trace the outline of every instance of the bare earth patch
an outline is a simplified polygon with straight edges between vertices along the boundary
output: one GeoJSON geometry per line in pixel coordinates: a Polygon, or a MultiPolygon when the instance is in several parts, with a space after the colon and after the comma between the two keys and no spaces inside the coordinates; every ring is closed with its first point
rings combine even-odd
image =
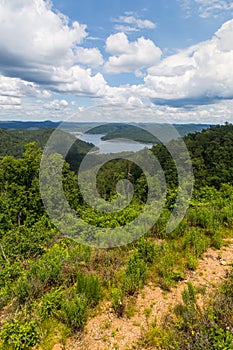
{"type": "Polygon", "coordinates": [[[182,291],[190,280],[195,287],[205,290],[205,295],[198,294],[198,302],[201,308],[204,302],[222,281],[231,264],[233,263],[233,240],[230,240],[228,245],[219,250],[208,249],[199,263],[197,269],[193,272],[188,272],[186,276],[186,280],[181,281],[169,292],[164,292],[161,288],[150,283],[145,286],[140,292],[135,301],[134,310],[131,317],[118,318],[112,310],[110,302],[104,302],[101,306],[99,314],[88,321],[84,332],[79,339],[74,337],[68,340],[65,349],[68,350],[85,350],[89,349],[94,350],[103,350],[116,349],[123,350],[130,349],[135,342],[139,339],[142,334],[143,330],[147,329],[148,323],[152,321],[156,318],[157,324],[175,306],[182,301],[182,291]]]}

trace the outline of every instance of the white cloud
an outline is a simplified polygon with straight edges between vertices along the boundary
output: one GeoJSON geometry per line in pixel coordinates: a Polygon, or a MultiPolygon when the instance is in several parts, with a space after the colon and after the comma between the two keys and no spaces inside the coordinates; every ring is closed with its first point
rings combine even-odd
{"type": "Polygon", "coordinates": [[[153,65],[158,63],[162,54],[161,50],[154,44],[152,40],[141,37],[130,43],[125,33],[120,32],[109,36],[106,41],[106,51],[112,55],[109,58],[105,65],[106,72],[111,73],[134,72],[146,67],[149,67],[153,65]]]}
{"type": "Polygon", "coordinates": [[[77,62],[84,64],[91,67],[97,67],[103,64],[104,62],[103,57],[99,50],[95,48],[88,48],[78,47],[76,51],[76,56],[77,62]]]}
{"type": "Polygon", "coordinates": [[[114,27],[117,31],[129,32],[134,31],[138,31],[144,29],[152,29],[156,28],[156,24],[153,22],[147,19],[142,19],[137,16],[133,13],[125,13],[125,15],[124,16],[120,16],[117,18],[112,20],[117,23],[114,27]]]}
{"type": "Polygon", "coordinates": [[[181,4],[182,7],[186,12],[189,17],[193,12],[197,11],[200,17],[205,18],[213,17],[217,17],[223,13],[226,12],[233,12],[233,1],[231,0],[178,0],[181,4]]]}
{"type": "Polygon", "coordinates": [[[47,98],[51,96],[51,94],[46,90],[41,90],[38,85],[35,84],[30,82],[24,81],[22,79],[16,78],[7,77],[2,75],[0,75],[0,95],[8,96],[21,97],[27,96],[34,97],[42,97],[47,98]]]}
{"type": "Polygon", "coordinates": [[[196,3],[199,7],[199,15],[204,18],[212,16],[216,16],[222,12],[225,11],[233,10],[233,2],[230,0],[195,0],[196,3]]]}
{"type": "Polygon", "coordinates": [[[20,106],[21,104],[21,99],[16,97],[2,96],[0,96],[0,105],[3,106],[20,106]]]}
{"type": "Polygon", "coordinates": [[[4,75],[17,78],[49,87],[49,89],[57,91],[62,85],[62,91],[66,90],[72,92],[71,86],[75,87],[75,93],[85,94],[86,93],[95,93],[100,90],[99,86],[95,86],[96,82],[104,81],[104,77],[92,76],[92,72],[88,69],[83,69],[76,65],[78,60],[85,65],[98,65],[102,63],[102,57],[98,49],[85,49],[79,46],[87,36],[86,26],[75,21],[71,23],[67,17],[59,13],[55,13],[52,9],[52,5],[49,1],[41,0],[12,0],[10,1],[0,0],[0,70],[4,75]]]}
{"type": "Polygon", "coordinates": [[[67,107],[68,106],[68,102],[64,99],[60,100],[56,99],[46,104],[44,104],[44,107],[47,109],[52,109],[59,110],[67,107]]]}
{"type": "Polygon", "coordinates": [[[70,26],[67,18],[53,12],[49,3],[42,0],[23,1],[13,0],[10,1],[0,0],[0,47],[3,53],[1,61],[5,58],[10,57],[16,60],[16,57],[21,64],[23,59],[25,65],[29,65],[33,63],[36,65],[45,64],[60,64],[66,62],[72,62],[73,54],[72,47],[80,44],[87,35],[86,30],[86,26],[74,21],[70,26]]]}
{"type": "Polygon", "coordinates": [[[148,90],[150,97],[172,100],[179,99],[200,99],[200,104],[202,103],[201,99],[211,102],[212,100],[226,98],[233,98],[233,20],[223,23],[223,25],[210,40],[206,41],[182,51],[165,59],[159,64],[149,69],[148,74],[145,78],[145,86],[148,90]]]}
{"type": "Polygon", "coordinates": [[[52,84],[56,87],[56,91],[61,92],[68,92],[76,94],[80,96],[84,95],[89,96],[100,96],[104,95],[106,87],[106,82],[102,75],[103,74],[98,73],[92,77],[92,73],[91,69],[84,69],[78,66],[74,66],[68,69],[62,68],[54,68],[52,78],[52,84]]]}

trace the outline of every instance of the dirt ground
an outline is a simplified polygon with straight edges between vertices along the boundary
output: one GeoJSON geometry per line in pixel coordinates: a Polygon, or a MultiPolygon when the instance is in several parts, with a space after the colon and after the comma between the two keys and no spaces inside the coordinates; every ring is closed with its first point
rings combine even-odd
{"type": "Polygon", "coordinates": [[[125,315],[122,319],[117,317],[111,308],[111,304],[106,302],[101,305],[97,316],[89,319],[84,332],[81,338],[72,338],[68,339],[65,350],[105,350],[114,349],[123,350],[130,349],[135,342],[139,339],[142,334],[143,330],[147,329],[148,323],[153,321],[156,317],[157,324],[175,306],[182,301],[182,291],[190,280],[195,287],[206,291],[204,295],[198,293],[198,302],[201,308],[205,299],[206,300],[222,281],[226,273],[233,261],[233,240],[230,240],[228,245],[219,250],[208,249],[204,255],[195,271],[187,273],[186,279],[180,282],[168,292],[164,292],[161,288],[150,283],[146,285],[140,292],[135,301],[133,308],[132,316],[128,319],[125,315]]]}

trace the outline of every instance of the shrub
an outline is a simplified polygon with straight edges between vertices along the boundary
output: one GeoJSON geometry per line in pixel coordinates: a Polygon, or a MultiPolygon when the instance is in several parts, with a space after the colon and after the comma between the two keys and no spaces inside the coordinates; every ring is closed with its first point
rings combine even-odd
{"type": "Polygon", "coordinates": [[[210,239],[206,236],[200,231],[194,228],[192,228],[192,229],[188,231],[186,235],[184,237],[184,243],[183,248],[189,252],[191,252],[194,256],[198,257],[197,258],[201,256],[209,246],[210,244],[210,239]]]}
{"type": "Polygon", "coordinates": [[[42,259],[41,258],[38,262],[34,262],[31,267],[30,273],[32,277],[37,278],[42,284],[43,282],[44,287],[49,286],[54,286],[59,285],[61,277],[61,270],[62,264],[63,252],[58,250],[59,249],[53,249],[44,255],[42,259]]]}
{"type": "Polygon", "coordinates": [[[123,282],[124,288],[126,292],[130,295],[132,295],[142,287],[146,277],[147,268],[145,262],[141,260],[139,255],[136,251],[129,259],[126,269],[123,282]]]}
{"type": "Polygon", "coordinates": [[[18,350],[25,350],[29,349],[35,345],[36,345],[39,340],[39,334],[37,330],[36,329],[36,323],[31,321],[32,322],[26,322],[22,324],[17,320],[16,320],[12,322],[8,322],[4,323],[3,327],[0,333],[0,337],[3,341],[4,345],[11,349],[18,350]]]}
{"type": "Polygon", "coordinates": [[[87,321],[88,315],[88,302],[86,298],[82,295],[78,295],[71,297],[66,298],[68,299],[63,299],[61,303],[61,318],[63,322],[67,325],[74,331],[79,330],[83,328],[87,321]]]}
{"type": "Polygon", "coordinates": [[[155,242],[150,241],[143,238],[144,239],[139,240],[137,246],[138,254],[139,258],[143,260],[145,263],[149,263],[149,264],[153,263],[154,260],[156,255],[156,247],[154,243],[155,242]]]}
{"type": "Polygon", "coordinates": [[[98,278],[93,275],[89,275],[89,276],[82,273],[78,273],[77,280],[77,285],[76,290],[78,294],[84,295],[87,300],[89,305],[93,306],[97,305],[101,297],[101,287],[100,287],[98,278]]]}
{"type": "Polygon", "coordinates": [[[222,235],[220,231],[216,231],[218,232],[215,232],[213,236],[211,238],[211,246],[217,249],[220,249],[221,248],[223,244],[222,235]]]}
{"type": "Polygon", "coordinates": [[[59,310],[61,306],[62,294],[61,289],[52,289],[49,293],[45,294],[41,300],[40,308],[40,312],[41,316],[43,319],[47,318],[52,315],[57,315],[57,311],[59,310]]]}
{"type": "Polygon", "coordinates": [[[14,290],[14,294],[17,299],[18,304],[22,304],[26,302],[29,299],[30,295],[30,286],[28,281],[26,277],[24,275],[17,280],[14,290]]]}
{"type": "Polygon", "coordinates": [[[111,296],[112,306],[118,317],[122,317],[123,315],[124,309],[125,307],[123,297],[124,297],[124,293],[123,293],[122,289],[117,288],[113,288],[111,291],[111,296]]]}

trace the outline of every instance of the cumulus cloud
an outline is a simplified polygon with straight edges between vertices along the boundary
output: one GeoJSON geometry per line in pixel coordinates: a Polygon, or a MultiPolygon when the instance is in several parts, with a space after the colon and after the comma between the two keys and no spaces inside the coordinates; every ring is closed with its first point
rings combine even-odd
{"type": "Polygon", "coordinates": [[[73,66],[69,69],[61,68],[54,68],[52,78],[52,82],[54,89],[58,92],[68,92],[76,94],[80,96],[84,95],[89,96],[101,96],[105,94],[105,90],[107,85],[105,80],[102,75],[103,74],[98,73],[94,76],[92,76],[91,69],[84,69],[78,66],[73,66]]]}
{"type": "Polygon", "coordinates": [[[123,16],[119,16],[118,18],[112,20],[116,23],[114,27],[117,31],[127,32],[138,31],[144,29],[152,29],[156,28],[156,24],[153,22],[147,19],[142,19],[137,16],[133,13],[128,13],[123,16]]]}
{"type": "MultiPolygon", "coordinates": [[[[70,73],[68,81],[68,91],[72,83],[77,87],[76,80],[85,80],[80,82],[80,91],[75,92],[85,93],[82,89],[84,85],[86,92],[90,89],[91,93],[99,90],[99,87],[94,87],[95,82],[100,80],[93,75],[89,69],[80,69],[76,64],[78,61],[86,65],[93,65],[95,60],[97,65],[102,63],[102,57],[100,53],[97,49],[86,49],[79,47],[87,36],[86,25],[78,23],[77,21],[72,22],[65,16],[52,10],[52,5],[50,1],[42,0],[12,0],[10,1],[0,0],[0,71],[5,76],[21,78],[23,80],[48,86],[52,90],[56,90],[58,83],[58,76],[62,79],[63,73],[66,69],[70,73]],[[75,70],[75,75],[72,77],[73,70],[75,70]],[[88,88],[87,81],[90,85],[88,88]]],[[[60,81],[64,90],[66,81],[60,81]]]]}
{"type": "Polygon", "coordinates": [[[154,44],[152,40],[141,37],[133,42],[129,42],[127,35],[122,32],[120,32],[109,36],[106,41],[106,51],[111,55],[105,65],[106,72],[111,73],[136,72],[143,68],[152,66],[158,63],[161,57],[162,53],[160,49],[154,44]]]}
{"type": "Polygon", "coordinates": [[[104,62],[103,57],[99,50],[95,48],[88,48],[78,47],[76,51],[76,56],[77,62],[78,62],[91,67],[97,67],[103,64],[104,62]]]}
{"type": "Polygon", "coordinates": [[[60,100],[56,99],[46,104],[44,104],[44,107],[48,109],[53,109],[60,110],[61,108],[65,108],[69,105],[67,101],[64,99],[60,100]]]}
{"type": "Polygon", "coordinates": [[[22,79],[16,78],[6,77],[2,75],[0,75],[0,95],[4,96],[23,97],[30,96],[28,97],[48,98],[51,96],[50,92],[47,90],[41,90],[39,86],[36,84],[31,82],[23,81],[22,79]]]}
{"type": "Polygon", "coordinates": [[[207,104],[220,99],[229,99],[233,98],[233,20],[230,20],[222,25],[222,26],[210,40],[191,47],[176,54],[170,56],[161,61],[157,66],[152,67],[148,70],[148,74],[145,78],[145,86],[148,90],[148,94],[155,99],[157,104],[183,105],[188,104],[199,104],[207,104]]]}

